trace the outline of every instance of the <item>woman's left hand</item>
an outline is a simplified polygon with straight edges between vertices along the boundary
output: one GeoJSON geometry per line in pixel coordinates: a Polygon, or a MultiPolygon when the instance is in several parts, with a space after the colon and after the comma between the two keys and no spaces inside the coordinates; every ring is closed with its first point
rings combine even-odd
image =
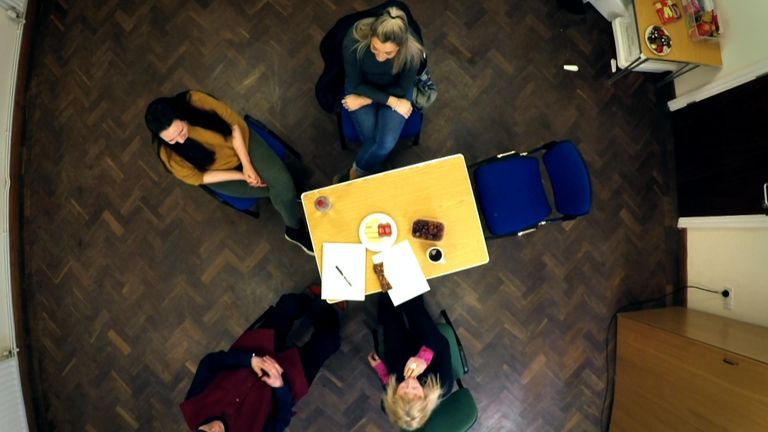
{"type": "Polygon", "coordinates": [[[411,114],[413,110],[412,103],[408,99],[402,98],[398,98],[396,105],[393,109],[401,115],[407,120],[411,114]]]}
{"type": "Polygon", "coordinates": [[[254,166],[243,166],[243,174],[247,183],[252,187],[266,187],[267,185],[261,178],[253,167],[254,166]]]}
{"type": "Polygon", "coordinates": [[[426,361],[418,357],[411,357],[406,363],[403,374],[405,378],[418,377],[427,367],[426,361]]]}

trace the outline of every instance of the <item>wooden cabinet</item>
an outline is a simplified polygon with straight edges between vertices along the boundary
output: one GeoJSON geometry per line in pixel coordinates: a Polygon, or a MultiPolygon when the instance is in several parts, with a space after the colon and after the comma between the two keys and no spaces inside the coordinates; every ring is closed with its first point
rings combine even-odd
{"type": "Polygon", "coordinates": [[[768,328],[761,327],[689,309],[676,307],[619,314],[615,390],[611,427],[612,431],[768,431],[768,328]]]}

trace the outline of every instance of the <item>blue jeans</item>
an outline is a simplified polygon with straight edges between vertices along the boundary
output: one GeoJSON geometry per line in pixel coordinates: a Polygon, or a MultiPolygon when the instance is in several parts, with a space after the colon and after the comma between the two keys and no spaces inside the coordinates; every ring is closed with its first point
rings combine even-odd
{"type": "Polygon", "coordinates": [[[371,104],[349,113],[355,127],[362,142],[362,147],[355,160],[354,167],[361,175],[366,175],[380,170],[381,165],[395,146],[407,119],[386,105],[373,102],[371,104]]]}

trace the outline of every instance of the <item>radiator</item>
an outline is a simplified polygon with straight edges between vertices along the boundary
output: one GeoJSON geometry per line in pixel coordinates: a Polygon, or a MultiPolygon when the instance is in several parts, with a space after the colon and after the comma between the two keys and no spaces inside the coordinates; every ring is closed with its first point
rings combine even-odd
{"type": "Polygon", "coordinates": [[[12,120],[18,62],[26,0],[0,0],[0,59],[0,104],[0,213],[0,279],[0,431],[26,432],[28,428],[21,385],[14,328],[11,285],[10,276],[8,225],[10,180],[9,173],[9,161],[12,130],[12,120]]]}
{"type": "Polygon", "coordinates": [[[24,408],[19,372],[18,359],[16,356],[0,361],[0,430],[5,431],[28,431],[28,425],[24,408]]]}
{"type": "Polygon", "coordinates": [[[13,10],[19,14],[19,16],[22,16],[25,10],[27,1],[25,0],[0,0],[0,9],[3,9],[5,11],[13,10]]]}

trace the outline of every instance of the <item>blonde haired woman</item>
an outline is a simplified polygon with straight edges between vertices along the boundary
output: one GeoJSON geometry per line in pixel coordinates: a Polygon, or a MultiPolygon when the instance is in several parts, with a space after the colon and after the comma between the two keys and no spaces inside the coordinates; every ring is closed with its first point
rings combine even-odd
{"type": "Polygon", "coordinates": [[[413,110],[411,101],[416,74],[424,55],[424,50],[420,42],[410,28],[406,13],[396,7],[387,7],[380,16],[361,19],[348,31],[343,43],[343,54],[345,74],[345,96],[342,101],[342,107],[348,111],[362,142],[362,147],[348,175],[352,179],[380,170],[380,166],[396,144],[403,126],[413,110]]]}
{"type": "Polygon", "coordinates": [[[380,295],[378,307],[378,321],[383,328],[384,362],[374,353],[369,353],[368,362],[375,370],[385,388],[383,400],[385,409],[391,421],[401,428],[408,430],[414,430],[424,425],[441,398],[449,394],[453,384],[453,376],[451,366],[450,350],[448,342],[438,329],[425,308],[422,296],[417,297],[395,308],[389,296],[380,295]]]}

